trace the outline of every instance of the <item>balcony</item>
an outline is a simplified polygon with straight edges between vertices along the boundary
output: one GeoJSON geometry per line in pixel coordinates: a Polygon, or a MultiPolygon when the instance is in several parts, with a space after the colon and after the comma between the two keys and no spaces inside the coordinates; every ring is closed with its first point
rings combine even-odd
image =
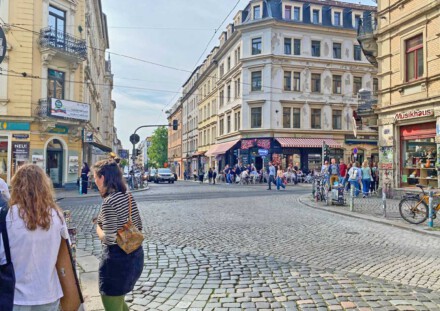
{"type": "Polygon", "coordinates": [[[56,52],[60,57],[67,58],[68,61],[76,62],[80,61],[84,61],[87,57],[87,50],[86,41],[81,39],[76,38],[64,32],[57,31],[51,27],[40,29],[40,36],[39,40],[40,48],[43,53],[48,50],[56,52]]]}
{"type": "Polygon", "coordinates": [[[365,56],[370,63],[376,67],[378,67],[377,57],[378,55],[378,49],[376,32],[377,28],[377,20],[371,16],[369,18],[365,18],[360,21],[357,32],[357,39],[362,49],[365,56]]]}
{"type": "Polygon", "coordinates": [[[41,119],[45,119],[49,117],[49,112],[48,114],[49,107],[49,103],[46,97],[45,99],[39,99],[37,107],[36,106],[34,112],[33,116],[41,119]]]}

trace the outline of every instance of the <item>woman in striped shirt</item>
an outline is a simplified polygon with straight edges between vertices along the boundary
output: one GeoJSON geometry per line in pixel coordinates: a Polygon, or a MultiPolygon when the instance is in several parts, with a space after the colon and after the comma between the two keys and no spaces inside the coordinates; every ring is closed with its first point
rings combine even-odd
{"type": "MultiPolygon", "coordinates": [[[[128,307],[124,299],[126,294],[133,290],[135,284],[142,272],[144,261],[144,254],[142,246],[134,252],[127,254],[119,247],[116,241],[117,231],[128,221],[129,205],[129,194],[120,169],[114,160],[104,160],[97,162],[94,166],[94,178],[102,197],[104,198],[100,212],[97,218],[97,225],[96,230],[99,237],[102,242],[102,254],[99,269],[99,288],[104,307],[106,311],[129,311],[128,307]]],[[[142,224],[137,205],[133,197],[131,197],[132,213],[132,223],[140,230],[142,230],[142,224]]]]}

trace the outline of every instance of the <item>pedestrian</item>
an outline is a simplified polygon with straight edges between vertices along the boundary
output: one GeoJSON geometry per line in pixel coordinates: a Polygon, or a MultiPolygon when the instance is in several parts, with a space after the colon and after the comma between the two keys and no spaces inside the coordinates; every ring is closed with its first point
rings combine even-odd
{"type": "Polygon", "coordinates": [[[369,193],[371,180],[372,178],[371,169],[369,165],[368,160],[365,160],[362,165],[362,184],[363,198],[365,198],[369,193]]]}
{"type": "Polygon", "coordinates": [[[200,167],[199,170],[198,175],[200,184],[201,183],[203,183],[204,179],[204,172],[202,167],[200,167]]]}
{"type": "Polygon", "coordinates": [[[334,158],[331,159],[331,164],[329,168],[330,178],[330,188],[332,188],[334,186],[335,182],[339,182],[340,173],[340,169],[338,164],[336,163],[336,159],[334,158]]]}
{"type": "Polygon", "coordinates": [[[209,184],[213,183],[212,182],[213,175],[213,171],[212,168],[209,168],[208,172],[208,176],[209,184]]]}
{"type": "Polygon", "coordinates": [[[100,193],[103,198],[103,202],[98,216],[96,220],[96,231],[98,236],[102,243],[102,253],[99,268],[99,289],[104,307],[105,311],[127,311],[129,310],[124,298],[126,294],[132,291],[136,282],[139,278],[142,272],[144,263],[144,253],[142,245],[136,250],[129,254],[125,253],[116,242],[117,230],[121,228],[126,224],[129,214],[129,207],[131,203],[131,210],[132,222],[141,232],[142,228],[142,224],[138,208],[136,202],[130,193],[128,193],[123,177],[115,162],[111,160],[103,160],[96,163],[93,168],[94,172],[94,177],[100,193]]]}
{"type": "Polygon", "coordinates": [[[88,185],[88,181],[90,173],[90,170],[88,164],[85,162],[83,162],[83,165],[81,171],[81,194],[87,194],[88,185]]]}
{"type": "Polygon", "coordinates": [[[10,199],[10,195],[9,188],[6,182],[1,178],[0,179],[0,191],[8,201],[10,199]]]}
{"type": "Polygon", "coordinates": [[[347,173],[347,165],[345,164],[343,159],[341,157],[339,165],[339,184],[345,186],[345,181],[347,173]]]}
{"type": "Polygon", "coordinates": [[[371,169],[372,177],[371,182],[370,189],[372,193],[377,193],[378,184],[379,180],[379,173],[378,169],[377,164],[376,162],[373,162],[371,169]]]}
{"type": "Polygon", "coordinates": [[[356,197],[358,196],[360,191],[359,178],[359,174],[360,174],[356,163],[353,163],[353,165],[348,172],[349,182],[352,188],[353,186],[355,198],[356,197]]]}
{"type": "Polygon", "coordinates": [[[272,163],[273,162],[269,162],[268,173],[268,189],[266,190],[273,190],[271,189],[271,185],[273,182],[276,187],[275,179],[276,171],[276,170],[272,163]]]}
{"type": "MultiPolygon", "coordinates": [[[[68,239],[68,233],[62,211],[55,202],[54,193],[52,183],[44,171],[38,166],[34,164],[25,164],[18,169],[11,181],[11,197],[9,203],[10,208],[6,217],[6,226],[9,238],[9,246],[16,279],[14,298],[14,311],[36,310],[57,311],[63,293],[57,273],[56,264],[62,238],[68,239]]],[[[6,259],[2,239],[0,239],[0,265],[6,264],[6,259]]]]}
{"type": "Polygon", "coordinates": [[[217,170],[218,169],[214,168],[213,173],[213,185],[217,184],[216,183],[217,174],[217,170]]]}
{"type": "Polygon", "coordinates": [[[349,162],[347,166],[346,173],[343,183],[344,187],[345,187],[346,191],[349,191],[350,186],[349,179],[349,175],[348,173],[352,166],[352,163],[349,162]]]}
{"type": "Polygon", "coordinates": [[[284,173],[281,167],[281,165],[277,172],[276,181],[276,185],[278,192],[280,189],[281,186],[284,190],[286,188],[283,181],[284,181],[284,173]]]}

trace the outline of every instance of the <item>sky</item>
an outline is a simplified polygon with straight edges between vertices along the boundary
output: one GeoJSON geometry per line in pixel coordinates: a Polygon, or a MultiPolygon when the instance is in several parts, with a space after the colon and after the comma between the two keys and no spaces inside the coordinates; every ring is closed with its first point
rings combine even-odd
{"type": "MultiPolygon", "coordinates": [[[[167,124],[165,111],[175,104],[180,95],[182,86],[190,74],[218,42],[219,36],[238,11],[246,6],[249,0],[241,0],[236,8],[220,28],[220,24],[236,4],[238,0],[129,0],[125,1],[113,0],[102,0],[103,10],[107,16],[109,31],[111,59],[114,82],[113,98],[116,102],[115,125],[118,130],[117,134],[125,149],[131,149],[129,137],[137,127],[144,125],[158,125],[167,124]],[[146,62],[151,62],[181,69],[175,70],[154,65],[146,62]],[[209,40],[215,33],[214,40],[208,45],[209,40]],[[115,54],[127,56],[138,59],[136,60],[115,54]]],[[[152,134],[154,128],[140,129],[138,133],[142,139],[152,134]]],[[[345,2],[375,5],[373,0],[345,0],[345,2]]]]}

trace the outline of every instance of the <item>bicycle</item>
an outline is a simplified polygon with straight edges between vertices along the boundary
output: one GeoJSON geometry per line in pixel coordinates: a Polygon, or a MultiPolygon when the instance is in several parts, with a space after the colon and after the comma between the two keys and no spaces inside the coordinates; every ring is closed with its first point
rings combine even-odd
{"type": "MultiPolygon", "coordinates": [[[[407,193],[402,199],[399,204],[399,211],[402,218],[408,222],[412,224],[420,224],[424,222],[428,218],[429,214],[429,206],[428,208],[429,200],[429,195],[425,193],[424,189],[426,186],[418,184],[416,186],[422,190],[422,195],[418,194],[411,193],[407,193]]],[[[436,202],[437,205],[433,208],[433,213],[432,218],[435,219],[438,211],[440,211],[440,202],[436,202]]],[[[440,198],[440,193],[435,193],[433,197],[440,198]]]]}

